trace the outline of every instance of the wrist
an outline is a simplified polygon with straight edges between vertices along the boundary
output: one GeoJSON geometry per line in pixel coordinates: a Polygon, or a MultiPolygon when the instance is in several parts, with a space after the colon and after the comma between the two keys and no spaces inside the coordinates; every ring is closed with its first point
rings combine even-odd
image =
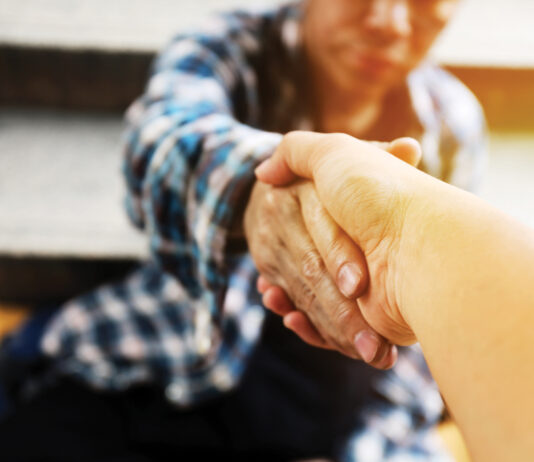
{"type": "Polygon", "coordinates": [[[469,198],[474,196],[440,181],[418,171],[419,178],[411,183],[413,190],[412,197],[407,208],[399,248],[398,260],[403,268],[398,273],[399,280],[398,289],[399,310],[407,325],[417,335],[422,326],[432,322],[437,305],[429,301],[436,298],[433,294],[442,293],[444,297],[451,290],[455,290],[457,286],[451,283],[451,270],[458,274],[463,271],[464,258],[460,255],[474,237],[469,235],[469,223],[474,218],[469,198]],[[449,262],[454,261],[454,266],[449,262]]]}
{"type": "Polygon", "coordinates": [[[395,227],[396,239],[395,251],[390,259],[392,268],[391,275],[392,298],[397,309],[399,324],[406,336],[408,343],[413,343],[415,339],[414,328],[417,315],[416,310],[424,309],[425,303],[423,294],[428,275],[435,271],[439,263],[439,257],[434,254],[433,241],[442,239],[441,233],[447,231],[447,227],[443,225],[444,209],[447,193],[441,186],[449,187],[445,184],[437,181],[421,172],[414,169],[412,178],[408,178],[399,195],[402,206],[395,227]]]}

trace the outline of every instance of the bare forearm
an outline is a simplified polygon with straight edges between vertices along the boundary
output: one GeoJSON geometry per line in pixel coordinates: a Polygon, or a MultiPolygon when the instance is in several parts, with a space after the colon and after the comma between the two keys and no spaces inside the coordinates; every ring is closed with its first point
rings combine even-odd
{"type": "MultiPolygon", "coordinates": [[[[314,180],[319,197],[333,218],[361,248],[366,257],[370,280],[367,292],[358,299],[359,307],[370,326],[390,340],[403,345],[418,339],[444,396],[457,420],[476,461],[531,461],[534,454],[534,441],[531,437],[534,421],[534,351],[529,342],[534,324],[534,270],[534,232],[509,218],[472,195],[425,175],[370,145],[344,136],[296,132],[286,136],[272,158],[256,171],[260,180],[280,185],[292,180],[296,175],[314,180]]],[[[340,322],[336,327],[341,333],[347,328],[340,322]]]]}
{"type": "Polygon", "coordinates": [[[532,299],[534,284],[534,233],[473,196],[440,183],[432,182],[428,189],[422,189],[413,215],[408,215],[399,259],[404,267],[401,307],[404,316],[420,342],[431,369],[477,460],[526,460],[534,454],[534,442],[530,436],[534,425],[534,350],[530,344],[534,322],[534,303],[532,299]]]}

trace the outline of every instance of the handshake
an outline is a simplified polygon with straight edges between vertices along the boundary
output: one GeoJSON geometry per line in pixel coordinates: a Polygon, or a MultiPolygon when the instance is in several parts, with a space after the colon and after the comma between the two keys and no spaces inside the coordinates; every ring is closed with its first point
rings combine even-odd
{"type": "Polygon", "coordinates": [[[421,155],[418,143],[406,137],[390,143],[368,143],[340,134],[326,135],[304,132],[293,132],[286,135],[274,155],[256,169],[257,179],[245,215],[245,231],[252,256],[260,273],[258,287],[266,307],[283,317],[285,325],[310,345],[337,350],[346,355],[363,360],[376,368],[387,369],[394,365],[397,355],[396,344],[407,345],[415,342],[414,334],[404,318],[400,302],[405,277],[400,253],[404,234],[404,217],[408,210],[414,187],[414,173],[421,173],[409,165],[417,165],[421,155]]]}
{"type": "Polygon", "coordinates": [[[534,394],[534,349],[530,346],[534,324],[533,293],[534,231],[470,194],[440,181],[414,168],[421,153],[416,141],[402,138],[387,145],[370,144],[347,136],[296,132],[287,134],[272,157],[256,169],[257,181],[245,213],[245,229],[251,253],[261,274],[257,283],[265,305],[284,318],[284,324],[307,342],[320,347],[334,349],[384,370],[394,365],[398,346],[418,341],[429,366],[475,460],[534,461],[534,394]]]}

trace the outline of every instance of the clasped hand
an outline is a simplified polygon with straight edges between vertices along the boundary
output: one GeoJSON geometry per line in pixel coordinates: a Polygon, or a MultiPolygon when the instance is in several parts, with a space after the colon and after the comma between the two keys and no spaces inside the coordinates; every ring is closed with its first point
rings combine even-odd
{"type": "MultiPolygon", "coordinates": [[[[331,210],[323,206],[315,184],[308,180],[297,179],[283,158],[297,146],[303,156],[301,160],[308,159],[308,150],[313,149],[321,151],[313,159],[327,157],[349,138],[342,135],[322,135],[311,133],[297,132],[286,136],[269,165],[258,172],[258,178],[279,186],[275,187],[258,181],[254,187],[246,210],[244,223],[249,249],[259,271],[258,290],[262,293],[264,305],[284,318],[284,324],[309,344],[319,347],[337,350],[346,355],[363,360],[375,367],[383,369],[393,366],[397,355],[396,348],[380,334],[389,333],[389,328],[382,332],[369,322],[373,320],[361,305],[370,292],[368,268],[369,256],[361,251],[357,241],[338,224],[337,215],[341,212],[357,216],[356,207],[346,200],[347,190],[335,180],[344,171],[342,163],[332,170],[332,184],[326,186],[330,195],[338,195],[338,209],[333,216],[331,210]]],[[[417,163],[420,154],[418,146],[411,140],[399,140],[393,143],[373,143],[379,147],[410,163],[417,163]]],[[[411,339],[404,336],[399,343],[409,343],[411,339]]],[[[330,159],[335,164],[337,159],[330,159]]],[[[369,268],[374,271],[374,264],[369,268]]]]}

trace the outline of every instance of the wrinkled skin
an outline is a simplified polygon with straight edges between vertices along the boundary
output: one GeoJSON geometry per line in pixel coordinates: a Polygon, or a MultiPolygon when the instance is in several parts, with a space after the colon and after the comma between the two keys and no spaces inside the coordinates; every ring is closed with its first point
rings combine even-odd
{"type": "MultiPolygon", "coordinates": [[[[274,307],[274,311],[285,317],[285,324],[310,344],[320,347],[337,350],[350,357],[362,359],[353,340],[360,331],[370,329],[360,312],[356,298],[366,287],[366,270],[361,251],[331,219],[320,203],[312,183],[305,181],[282,188],[276,188],[257,182],[252,192],[245,214],[244,225],[250,252],[262,277],[258,283],[259,290],[264,293],[264,304],[274,307]],[[360,270],[360,279],[349,299],[340,293],[328,271],[335,273],[348,260],[360,270]],[[339,323],[352,327],[339,337],[337,327],[339,323]],[[294,306],[306,308],[307,316],[294,310],[294,306]],[[309,229],[314,234],[315,241],[310,237],[309,229]],[[321,252],[327,257],[324,261],[321,252]]],[[[376,353],[368,362],[376,368],[388,368],[394,364],[397,350],[375,333],[378,343],[376,353]]]]}
{"type": "MultiPolygon", "coordinates": [[[[421,153],[419,145],[415,140],[401,139],[392,143],[389,150],[406,162],[391,161],[391,155],[373,145],[342,134],[325,135],[308,132],[292,132],[286,136],[271,159],[257,169],[256,174],[260,180],[282,187],[287,184],[299,184],[303,177],[315,180],[314,185],[321,203],[325,205],[331,218],[345,230],[352,241],[357,244],[365,256],[370,284],[358,299],[358,306],[364,318],[373,329],[395,344],[407,345],[415,342],[415,337],[401,311],[402,284],[397,276],[406,277],[397,265],[402,264],[396,257],[402,244],[403,224],[412,197],[418,193],[413,181],[416,170],[405,164],[416,165],[421,153]],[[386,183],[382,176],[390,179],[386,183]]],[[[301,309],[308,314],[310,322],[321,332],[322,323],[328,322],[331,337],[344,337],[353,330],[349,325],[350,320],[333,316],[325,310],[323,318],[304,305],[300,305],[301,309]]],[[[315,236],[315,229],[310,233],[315,236]]]]}

